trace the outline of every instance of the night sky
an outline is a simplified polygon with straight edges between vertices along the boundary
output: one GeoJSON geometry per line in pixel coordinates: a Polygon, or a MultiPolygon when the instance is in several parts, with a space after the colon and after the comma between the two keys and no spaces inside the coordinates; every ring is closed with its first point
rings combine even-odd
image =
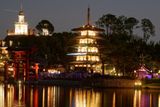
{"type": "MultiPolygon", "coordinates": [[[[24,0],[22,1],[23,7],[23,9],[25,13],[26,19],[29,24],[29,28],[34,28],[38,23],[39,22],[44,19],[48,20],[53,24],[55,28],[55,32],[58,32],[71,31],[72,28],[78,27],[84,24],[85,24],[88,5],[90,6],[91,10],[91,21],[94,25],[94,22],[98,20],[103,14],[107,14],[110,13],[118,16],[122,15],[130,17],[135,17],[139,19],[145,18],[149,18],[152,21],[156,28],[156,37],[154,37],[154,40],[160,40],[160,0],[24,0]]],[[[20,10],[21,0],[1,0],[0,5],[0,39],[2,39],[7,36],[6,35],[6,30],[9,29],[14,28],[14,23],[17,19],[17,15],[19,10],[20,10]]]]}

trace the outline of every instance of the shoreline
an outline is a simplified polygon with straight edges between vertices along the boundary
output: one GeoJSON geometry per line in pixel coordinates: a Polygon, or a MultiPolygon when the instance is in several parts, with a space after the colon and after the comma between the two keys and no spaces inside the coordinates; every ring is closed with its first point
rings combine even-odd
{"type": "Polygon", "coordinates": [[[99,78],[101,79],[90,79],[74,80],[61,79],[49,80],[45,80],[29,81],[25,81],[24,84],[27,85],[52,85],[65,86],[69,86],[84,87],[99,88],[135,88],[135,85],[134,84],[136,80],[128,79],[103,79],[99,78]]]}
{"type": "MultiPolygon", "coordinates": [[[[46,86],[44,85],[49,86],[55,86],[53,85],[60,86],[77,87],[81,87],[96,88],[125,88],[142,89],[160,89],[160,83],[151,83],[143,84],[139,86],[135,86],[135,81],[136,83],[137,79],[108,79],[96,78],[94,79],[79,79],[75,80],[71,79],[61,79],[45,80],[37,80],[21,81],[20,83],[21,83],[27,86],[32,85],[39,86],[41,85],[46,86]]],[[[14,84],[19,84],[19,83],[19,81],[1,81],[0,83],[5,84],[11,84],[16,85],[14,84]]],[[[142,80],[142,83],[144,83],[144,80],[142,80]]]]}

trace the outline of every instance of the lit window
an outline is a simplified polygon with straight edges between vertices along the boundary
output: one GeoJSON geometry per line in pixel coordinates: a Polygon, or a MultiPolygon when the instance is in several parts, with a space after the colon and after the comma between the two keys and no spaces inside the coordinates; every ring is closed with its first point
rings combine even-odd
{"type": "Polygon", "coordinates": [[[95,36],[96,34],[96,32],[95,31],[87,30],[85,31],[81,31],[81,35],[84,36],[88,35],[89,36],[95,36]]]}
{"type": "Polygon", "coordinates": [[[21,15],[19,17],[19,22],[22,23],[25,21],[24,17],[25,16],[21,15]]]}
{"type": "Polygon", "coordinates": [[[43,28],[42,31],[43,34],[41,34],[45,36],[49,35],[49,33],[48,29],[43,28]]]}

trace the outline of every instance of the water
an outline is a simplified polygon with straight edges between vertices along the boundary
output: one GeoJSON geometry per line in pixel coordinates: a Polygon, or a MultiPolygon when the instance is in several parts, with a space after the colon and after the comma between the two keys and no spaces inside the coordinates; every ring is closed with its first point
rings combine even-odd
{"type": "Polygon", "coordinates": [[[11,85],[7,85],[1,84],[0,87],[0,107],[160,107],[160,90],[144,90],[124,89],[102,89],[82,88],[70,87],[48,86],[23,86],[22,84],[14,85],[16,86],[11,85]]]}

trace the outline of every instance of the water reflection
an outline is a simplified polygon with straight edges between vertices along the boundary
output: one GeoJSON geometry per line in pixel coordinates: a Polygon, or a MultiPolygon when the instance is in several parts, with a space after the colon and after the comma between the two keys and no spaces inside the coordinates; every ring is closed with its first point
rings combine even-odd
{"type": "Polygon", "coordinates": [[[140,103],[141,105],[141,90],[135,90],[134,95],[134,103],[133,107],[141,107],[140,103]]]}
{"type": "Polygon", "coordinates": [[[0,85],[0,107],[4,107],[4,101],[5,103],[4,96],[4,92],[3,85],[0,85]]]}
{"type": "Polygon", "coordinates": [[[71,89],[70,92],[70,105],[73,107],[101,107],[101,103],[100,101],[102,100],[101,93],[93,90],[94,89],[90,90],[84,89],[86,90],[80,89],[71,89]]]}
{"type": "Polygon", "coordinates": [[[7,85],[1,84],[0,87],[0,107],[160,107],[160,91],[158,90],[144,90],[124,89],[102,89],[82,88],[71,88],[67,87],[49,86],[25,86],[20,83],[14,86],[12,85],[7,85]]]}

